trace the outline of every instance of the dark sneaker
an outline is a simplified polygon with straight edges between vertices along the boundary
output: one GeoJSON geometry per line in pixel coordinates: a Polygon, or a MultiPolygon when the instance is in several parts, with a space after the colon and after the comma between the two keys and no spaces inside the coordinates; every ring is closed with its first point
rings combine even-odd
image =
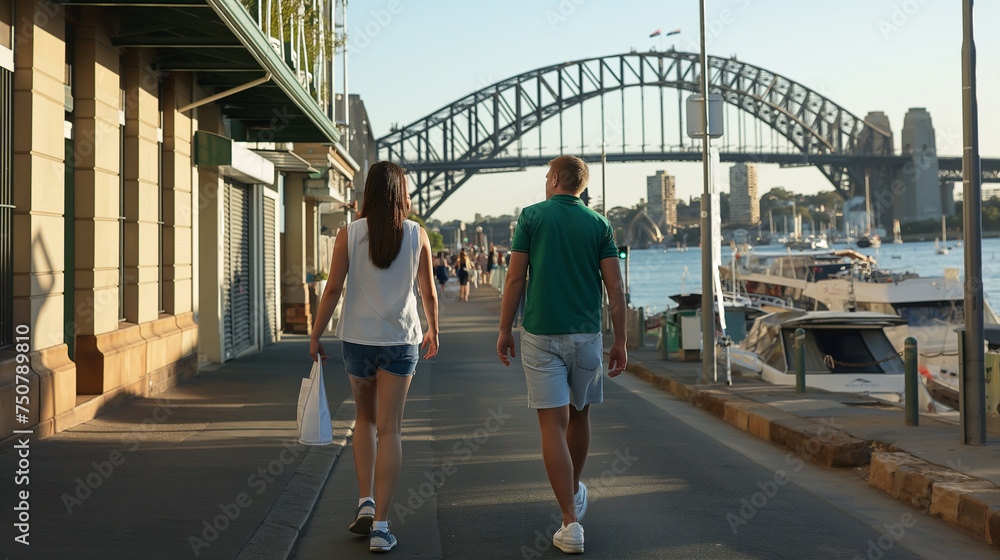
{"type": "Polygon", "coordinates": [[[553,540],[553,544],[558,548],[565,553],[584,553],[584,531],[581,525],[577,522],[573,522],[566,526],[562,526],[554,535],[553,540]]]}
{"type": "Polygon", "coordinates": [[[369,535],[374,520],[375,506],[374,501],[367,500],[357,507],[356,514],[356,518],[349,528],[350,532],[363,535],[369,535]]]}
{"type": "Polygon", "coordinates": [[[370,534],[370,550],[373,552],[386,552],[392,549],[397,543],[396,538],[392,535],[390,531],[373,530],[370,534]]]}

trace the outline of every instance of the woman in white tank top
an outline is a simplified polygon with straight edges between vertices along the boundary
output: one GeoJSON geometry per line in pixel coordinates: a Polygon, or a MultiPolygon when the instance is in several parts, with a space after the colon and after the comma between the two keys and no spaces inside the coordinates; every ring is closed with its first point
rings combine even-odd
{"type": "Polygon", "coordinates": [[[314,360],[327,358],[319,338],[324,325],[328,324],[346,283],[345,299],[336,334],[342,341],[345,366],[349,375],[357,412],[353,446],[360,498],[350,531],[368,536],[371,551],[387,551],[395,546],[396,540],[387,527],[387,517],[401,464],[401,431],[404,403],[421,348],[426,348],[425,359],[433,358],[438,348],[437,293],[433,284],[431,246],[426,232],[415,222],[406,219],[410,206],[405,174],[398,165],[383,160],[372,165],[367,173],[361,217],[340,231],[336,239],[328,282],[318,307],[310,345],[310,353],[314,360]],[[428,327],[426,334],[422,332],[417,306],[418,287],[428,327]]]}

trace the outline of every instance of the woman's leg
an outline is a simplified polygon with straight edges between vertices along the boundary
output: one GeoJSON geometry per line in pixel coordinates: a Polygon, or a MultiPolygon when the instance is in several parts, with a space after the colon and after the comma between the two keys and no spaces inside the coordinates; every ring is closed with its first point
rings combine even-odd
{"type": "Polygon", "coordinates": [[[376,455],[376,435],[377,401],[376,381],[375,377],[361,378],[349,375],[356,406],[356,424],[352,441],[352,447],[359,489],[359,499],[374,496],[374,482],[376,455]]]}
{"type": "Polygon", "coordinates": [[[378,442],[377,455],[375,461],[375,494],[376,506],[375,521],[386,521],[401,466],[401,427],[405,401],[412,376],[401,377],[379,369],[376,378],[378,389],[378,415],[377,422],[378,442]]]}

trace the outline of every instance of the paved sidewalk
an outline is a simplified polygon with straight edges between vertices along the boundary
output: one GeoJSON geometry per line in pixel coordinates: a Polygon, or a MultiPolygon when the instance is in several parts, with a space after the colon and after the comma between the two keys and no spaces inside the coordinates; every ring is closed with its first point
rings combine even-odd
{"type": "Polygon", "coordinates": [[[919,427],[906,426],[903,408],[882,404],[860,395],[835,393],[809,388],[805,394],[796,396],[794,387],[775,386],[749,376],[734,376],[734,385],[701,383],[701,362],[663,361],[658,350],[648,347],[630,351],[627,371],[706,410],[743,430],[787,448],[803,458],[827,467],[855,468],[872,486],[968,532],[1000,548],[1000,445],[1000,435],[988,434],[989,446],[967,446],[960,442],[958,424],[921,414],[919,427]]]}
{"type": "MultiPolygon", "coordinates": [[[[202,369],[198,376],[153,398],[132,400],[105,415],[45,439],[30,442],[30,545],[14,543],[14,497],[7,492],[0,516],[3,556],[14,559],[171,559],[285,558],[312,510],[319,493],[353,426],[353,403],[349,401],[350,387],[341,371],[339,342],[323,341],[330,358],[324,376],[332,413],[337,413],[334,446],[310,447],[296,443],[296,403],[301,379],[311,372],[307,337],[290,335],[256,354],[202,369]]],[[[0,470],[5,478],[17,471],[17,442],[6,442],[0,452],[0,470]]]]}

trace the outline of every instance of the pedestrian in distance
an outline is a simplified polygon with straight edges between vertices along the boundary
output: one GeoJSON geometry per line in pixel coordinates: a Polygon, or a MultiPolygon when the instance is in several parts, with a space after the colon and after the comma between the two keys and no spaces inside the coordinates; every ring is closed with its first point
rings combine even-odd
{"type": "Polygon", "coordinates": [[[613,230],[607,219],[587,207],[579,197],[589,182],[588,166],[579,158],[562,155],[550,162],[545,185],[546,201],[525,208],[518,219],[509,253],[507,276],[503,293],[497,352],[499,358],[507,367],[516,355],[512,324],[523,293],[526,297],[521,332],[521,359],[526,377],[529,407],[537,410],[542,439],[543,462],[562,515],[562,524],[553,537],[553,544],[565,553],[584,552],[584,530],[580,523],[588,507],[587,488],[580,478],[590,448],[590,405],[603,402],[603,336],[601,332],[602,280],[607,290],[615,338],[609,356],[609,377],[618,376],[626,366],[625,296],[613,230]]]}
{"type": "Polygon", "coordinates": [[[480,280],[484,285],[489,283],[489,277],[487,271],[487,254],[481,250],[477,252],[475,260],[475,267],[478,273],[480,280]]]}
{"type": "Polygon", "coordinates": [[[490,284],[492,277],[492,271],[495,266],[496,256],[494,247],[492,243],[491,243],[489,248],[489,252],[487,257],[486,272],[486,282],[490,284]]]}
{"type": "Polygon", "coordinates": [[[458,278],[460,286],[459,297],[459,301],[468,301],[470,289],[469,285],[471,273],[471,262],[465,250],[460,251],[456,261],[455,268],[458,278]]]}
{"type": "Polygon", "coordinates": [[[439,284],[442,291],[443,292],[446,283],[449,277],[448,272],[448,265],[443,251],[438,253],[433,262],[434,270],[434,274],[439,284]]]}
{"type": "Polygon", "coordinates": [[[474,248],[470,257],[470,281],[473,287],[478,289],[481,275],[478,263],[480,253],[478,248],[474,248]]]}
{"type": "Polygon", "coordinates": [[[401,465],[401,433],[404,404],[421,349],[426,349],[425,360],[434,357],[438,350],[438,319],[437,296],[432,275],[432,253],[428,235],[417,223],[406,219],[411,205],[403,170],[394,163],[383,161],[371,165],[366,179],[361,216],[336,237],[329,279],[319,305],[311,336],[310,353],[314,360],[327,359],[320,337],[323,326],[329,322],[342,292],[346,292],[343,307],[336,334],[342,341],[344,362],[349,377],[357,412],[353,441],[353,451],[360,497],[349,531],[369,537],[370,551],[381,552],[390,550],[398,543],[388,527],[388,515],[401,465]],[[415,287],[419,289],[428,330],[422,334],[415,287]]]}

